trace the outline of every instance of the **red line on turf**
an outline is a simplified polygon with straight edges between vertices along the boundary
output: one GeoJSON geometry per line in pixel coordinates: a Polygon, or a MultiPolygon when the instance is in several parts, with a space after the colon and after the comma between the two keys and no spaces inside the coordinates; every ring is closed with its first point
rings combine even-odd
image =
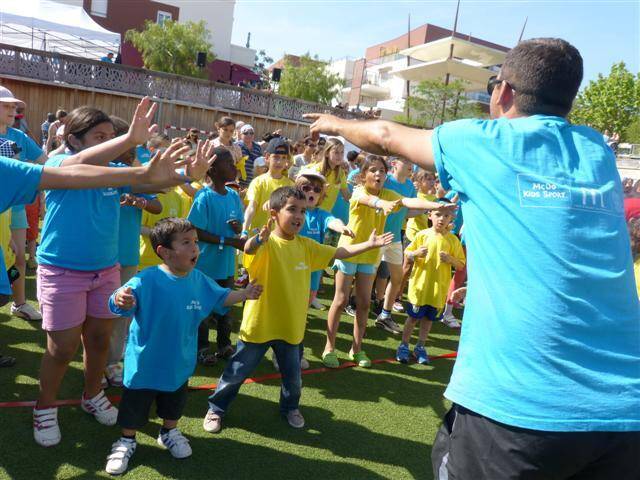
{"type": "MultiPolygon", "coordinates": [[[[342,364],[336,369],[327,368],[323,367],[314,369],[310,369],[302,371],[302,375],[309,375],[323,373],[355,367],[357,365],[352,362],[347,362],[342,364]]],[[[274,373],[256,377],[247,378],[243,384],[258,383],[262,383],[266,381],[281,378],[281,373],[274,373]]],[[[0,402],[0,408],[8,408],[31,407],[35,406],[35,401],[11,401],[9,402],[0,402]]],[[[68,399],[66,400],[60,400],[56,402],[55,406],[71,406],[80,404],[80,399],[68,399]]],[[[190,386],[189,390],[197,391],[202,390],[213,390],[217,384],[203,384],[205,385],[190,386]]],[[[431,356],[430,360],[449,358],[457,358],[457,351],[440,355],[431,356]]],[[[388,363],[398,363],[392,357],[387,359],[379,359],[371,361],[373,364],[388,363]]],[[[121,399],[120,395],[114,395],[108,397],[110,401],[117,402],[121,399]]]]}

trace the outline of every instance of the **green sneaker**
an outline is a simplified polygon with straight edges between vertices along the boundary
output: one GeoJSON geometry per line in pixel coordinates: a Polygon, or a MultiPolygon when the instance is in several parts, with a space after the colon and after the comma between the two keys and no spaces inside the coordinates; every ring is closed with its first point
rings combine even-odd
{"type": "Polygon", "coordinates": [[[351,352],[349,354],[349,359],[357,364],[357,366],[365,368],[370,368],[372,364],[371,361],[364,351],[361,351],[355,354],[351,352]]]}
{"type": "Polygon", "coordinates": [[[330,368],[338,368],[340,365],[340,363],[336,354],[336,353],[332,351],[333,352],[327,352],[322,355],[322,361],[325,367],[330,368]]]}

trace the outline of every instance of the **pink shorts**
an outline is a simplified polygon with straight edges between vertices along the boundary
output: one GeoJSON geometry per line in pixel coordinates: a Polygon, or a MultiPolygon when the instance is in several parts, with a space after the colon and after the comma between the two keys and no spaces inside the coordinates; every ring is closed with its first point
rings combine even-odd
{"type": "Polygon", "coordinates": [[[79,271],[41,264],[37,271],[37,294],[43,318],[42,325],[43,329],[47,331],[67,330],[83,324],[87,316],[108,319],[118,317],[109,310],[108,304],[109,298],[114,291],[120,287],[120,266],[118,265],[95,271],[79,271]]]}

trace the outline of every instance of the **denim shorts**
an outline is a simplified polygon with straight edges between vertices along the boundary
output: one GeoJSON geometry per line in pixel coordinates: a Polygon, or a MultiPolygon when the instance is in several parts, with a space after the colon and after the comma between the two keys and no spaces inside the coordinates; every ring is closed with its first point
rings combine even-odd
{"type": "Polygon", "coordinates": [[[342,272],[343,274],[351,276],[355,275],[357,273],[375,275],[377,270],[377,266],[373,264],[352,263],[344,260],[340,260],[336,259],[333,268],[338,270],[342,272]]]}

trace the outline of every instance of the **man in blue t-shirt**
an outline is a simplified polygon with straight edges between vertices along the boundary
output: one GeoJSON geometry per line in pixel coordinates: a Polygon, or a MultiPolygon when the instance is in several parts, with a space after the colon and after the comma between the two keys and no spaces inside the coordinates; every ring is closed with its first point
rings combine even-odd
{"type": "Polygon", "coordinates": [[[444,188],[458,191],[468,242],[469,285],[458,357],[445,396],[453,402],[431,450],[435,478],[505,479],[510,478],[640,478],[640,306],[635,288],[629,240],[623,213],[622,189],[613,154],[596,130],[571,124],[566,120],[583,76],[582,58],[576,48],[561,39],[532,39],[520,43],[507,54],[499,75],[488,80],[491,120],[462,120],[441,125],[433,131],[415,130],[385,121],[345,121],[329,115],[311,114],[313,134],[341,135],[368,152],[402,155],[426,169],[437,170],[444,188]]]}

